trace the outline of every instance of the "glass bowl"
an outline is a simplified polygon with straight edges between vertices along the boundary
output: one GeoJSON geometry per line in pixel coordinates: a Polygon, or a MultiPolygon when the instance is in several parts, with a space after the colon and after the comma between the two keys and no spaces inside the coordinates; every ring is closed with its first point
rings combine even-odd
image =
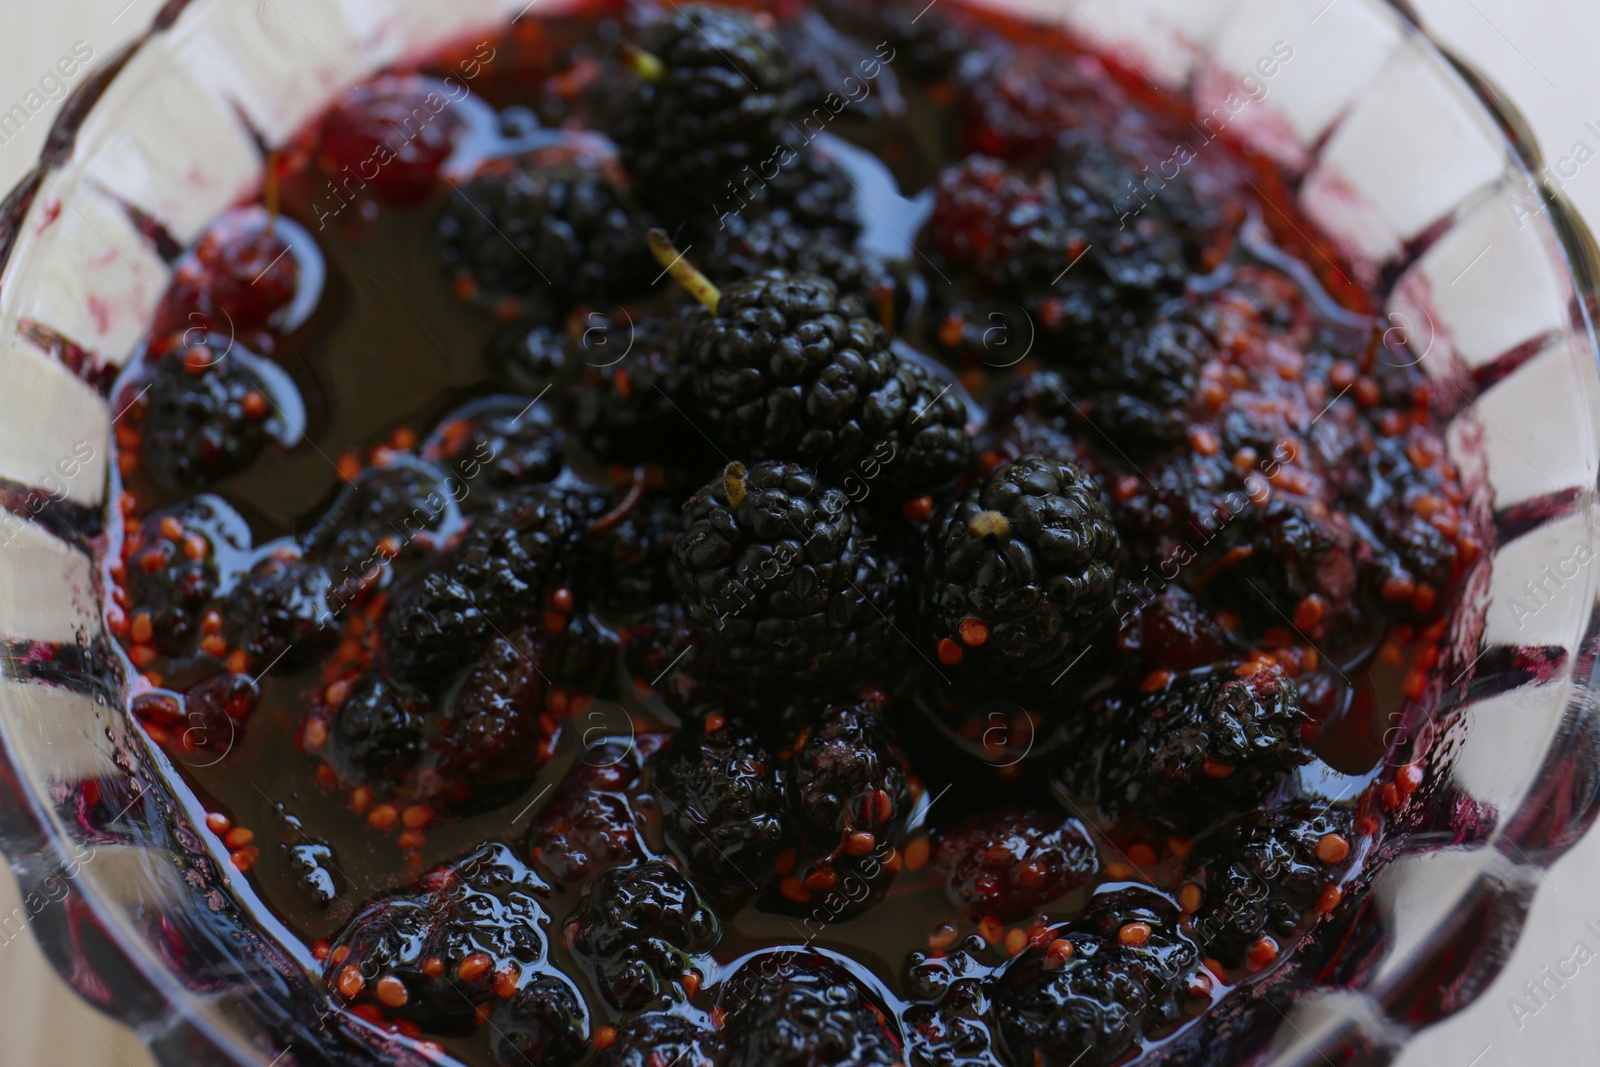
{"type": "MultiPolygon", "coordinates": [[[[1594,818],[1600,759],[1593,687],[1600,620],[1595,611],[1598,355],[1593,327],[1600,263],[1591,237],[1549,181],[1527,127],[1501,92],[1430,39],[1402,0],[1284,4],[1275,0],[1011,0],[1008,7],[1064,22],[1150,80],[1191,93],[1202,117],[1198,148],[1224,128],[1289,169],[1301,204],[1385,298],[1385,359],[1419,361],[1452,399],[1449,442],[1496,534],[1455,612],[1428,690],[1389,726],[1400,756],[1427,767],[1426,784],[1386,829],[1371,890],[1345,900],[1308,940],[1157,1054],[1191,1063],[1385,1063],[1410,1033],[1471,1003],[1508,956],[1543,872],[1594,818]]],[[[52,963],[85,999],[136,1028],[163,1064],[426,1064],[408,1044],[326,1006],[310,960],[194,828],[203,814],[161,786],[167,757],[125,718],[121,669],[102,630],[97,566],[108,484],[109,380],[136,349],[170,273],[169,258],[220,211],[256,192],[264,157],[354,81],[443,41],[491,35],[512,19],[537,19],[562,0],[268,0],[170,0],[143,38],[99,67],[69,99],[33,171],[0,205],[0,625],[0,841],[20,879],[26,914],[52,963]]]]}

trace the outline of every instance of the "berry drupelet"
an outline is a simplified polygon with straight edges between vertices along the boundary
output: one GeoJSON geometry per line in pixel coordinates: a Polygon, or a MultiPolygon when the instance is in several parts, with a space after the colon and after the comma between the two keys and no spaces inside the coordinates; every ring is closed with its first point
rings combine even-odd
{"type": "Polygon", "coordinates": [[[1222,811],[1246,809],[1258,802],[1304,759],[1301,730],[1311,721],[1299,706],[1297,690],[1280,668],[1250,661],[1236,669],[1230,663],[1176,675],[1157,671],[1159,688],[1115,693],[1103,699],[1077,726],[1062,756],[1060,782],[1069,793],[1092,800],[1112,819],[1132,815],[1155,821],[1172,820],[1191,830],[1222,811]]]}
{"type": "Polygon", "coordinates": [[[782,149],[788,130],[787,121],[797,102],[795,76],[781,42],[746,12],[704,4],[677,5],[648,28],[636,47],[625,52],[637,77],[634,91],[622,106],[612,132],[629,173],[636,177],[663,213],[701,202],[708,188],[718,191],[746,165],[754,168],[782,149]]]}
{"type": "Polygon", "coordinates": [[[751,732],[715,711],[686,726],[656,760],[656,785],[662,799],[668,840],[699,882],[714,896],[742,896],[770,876],[773,860],[788,840],[785,781],[781,764],[751,732]]]}
{"type": "Polygon", "coordinates": [[[554,322],[579,305],[622,302],[647,290],[654,273],[645,240],[646,226],[616,177],[602,164],[576,160],[543,161],[533,158],[497,162],[481,171],[451,196],[437,225],[444,267],[454,275],[458,291],[494,308],[508,303],[554,322]]]}
{"type": "Polygon", "coordinates": [[[940,660],[947,665],[971,663],[1005,686],[1021,686],[1055,679],[1109,622],[1121,549],[1118,535],[1103,507],[1096,483],[1071,461],[1032,454],[994,469],[979,487],[946,505],[933,519],[924,576],[923,623],[940,660]]]}
{"type": "Polygon", "coordinates": [[[991,915],[1006,923],[1019,920],[1091,878],[1099,870],[1095,847],[1083,822],[1038,810],[1004,809],[975,817],[948,832],[940,834],[932,857],[934,866],[944,872],[950,900],[974,920],[991,915]]]}
{"type": "Polygon", "coordinates": [[[691,966],[693,957],[713,949],[720,935],[717,917],[701,900],[694,886],[669,863],[655,861],[632,867],[611,869],[586,890],[576,914],[569,923],[574,951],[594,968],[597,985],[609,1004],[622,1011],[641,1009],[662,997],[673,997],[672,988],[691,966]]]}
{"type": "Polygon", "coordinates": [[[676,571],[685,591],[685,603],[703,649],[697,662],[742,685],[785,684],[804,676],[846,677],[863,664],[882,665],[896,639],[889,621],[899,580],[891,562],[880,556],[842,491],[826,488],[808,469],[795,465],[768,461],[748,469],[736,463],[688,501],[673,549],[676,571]]]}
{"type": "Polygon", "coordinates": [[[993,1012],[1011,1062],[1102,1067],[1119,1061],[1144,1038],[1158,1035],[1206,1002],[1189,996],[1190,981],[1201,961],[1195,943],[1180,928],[1178,909],[1149,889],[1131,888],[1098,895],[1081,918],[1055,930],[1053,938],[1041,947],[1030,947],[1012,961],[992,987],[993,1012]]]}

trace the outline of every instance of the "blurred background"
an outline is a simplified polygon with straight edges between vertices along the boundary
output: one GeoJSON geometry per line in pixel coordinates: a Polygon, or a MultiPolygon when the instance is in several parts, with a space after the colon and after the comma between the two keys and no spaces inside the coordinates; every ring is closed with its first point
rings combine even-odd
{"type": "MultiPolygon", "coordinates": [[[[1585,925],[1600,929],[1600,836],[1592,833],[1547,874],[1517,948],[1498,979],[1469,1010],[1417,1038],[1400,1060],[1401,1067],[1517,1067],[1524,1064],[1578,1064],[1600,1062],[1600,1013],[1591,1008],[1600,998],[1600,966],[1579,968],[1559,985],[1545,977],[1581,943],[1600,956],[1600,938],[1585,925]],[[1524,987],[1530,982],[1545,986],[1535,1001],[1524,987]]],[[[1563,157],[1600,155],[1600,64],[1593,58],[1600,43],[1600,4],[1593,0],[1411,0],[1411,5],[1438,36],[1495,80],[1528,118],[1551,165],[1563,157]]],[[[95,66],[112,56],[148,24],[166,0],[50,0],[46,3],[0,0],[0,114],[19,103],[37,112],[18,130],[0,129],[0,195],[9,190],[34,161],[61,100],[82,71],[67,79],[56,77],[56,63],[62,56],[95,66]]],[[[154,1067],[137,1035],[94,1012],[80,1001],[48,965],[30,935],[12,933],[24,912],[8,869],[0,873],[0,1061],[8,1067],[154,1067]]],[[[1551,171],[1592,227],[1600,231],[1600,167],[1579,167],[1571,177],[1551,171]]],[[[1341,0],[1281,0],[1323,9],[1341,0]]]]}

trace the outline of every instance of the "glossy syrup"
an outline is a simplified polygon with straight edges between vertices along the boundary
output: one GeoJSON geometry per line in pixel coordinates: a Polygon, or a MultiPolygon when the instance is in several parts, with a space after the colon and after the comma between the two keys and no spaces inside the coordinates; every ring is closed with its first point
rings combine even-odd
{"type": "MultiPolygon", "coordinates": [[[[405,426],[424,436],[443,414],[474,398],[515,390],[497,376],[484,355],[501,322],[457,298],[436,261],[431,230],[448,185],[416,208],[383,210],[291,153],[274,159],[280,210],[313,237],[326,269],[321,298],[305,322],[281,337],[271,355],[293,378],[305,406],[305,444],[267,458],[215,489],[250,522],[254,559],[311,528],[343,487],[339,458],[368,452],[405,426]]],[[[206,751],[172,757],[174,790],[254,831],[261,852],[246,878],[233,879],[247,905],[282,929],[309,970],[321,971],[307,946],[334,937],[366,898],[412,882],[422,870],[490,839],[518,844],[548,793],[593,746],[609,738],[649,749],[678,725],[665,705],[621,678],[619,701],[598,700],[564,729],[557,754],[522,794],[489,811],[432,826],[421,849],[402,851],[392,833],[376,833],[343,792],[316,784],[317,761],[296,744],[307,692],[322,684],[320,667],[264,677],[261,705],[224,759],[206,751]],[[283,847],[310,838],[331,846],[343,886],[334,904],[320,908],[301,888],[283,847]]],[[[526,109],[526,115],[496,121],[485,109],[468,107],[469,136],[454,166],[461,174],[474,158],[515,152],[558,136],[562,124],[581,125],[608,87],[597,72],[624,32],[610,4],[595,4],[594,13],[519,22],[506,36],[453,48],[418,65],[428,75],[460,78],[470,57],[484,62],[469,84],[473,95],[499,109],[526,109]]],[[[847,109],[825,132],[858,185],[873,190],[868,236],[878,249],[914,258],[911,242],[927,214],[931,179],[959,155],[951,141],[948,85],[910,77],[898,81],[905,114],[868,120],[847,109]]],[[[782,912],[751,905],[727,922],[718,955],[724,973],[748,952],[805,942],[840,954],[898,996],[908,952],[925,950],[931,928],[956,921],[964,938],[977,935],[956,918],[937,876],[927,868],[902,871],[877,907],[843,922],[824,905],[782,912]]],[[[1354,349],[1375,343],[1369,295],[1348,284],[1294,208],[1280,175],[1259,160],[1249,160],[1262,192],[1232,259],[1217,266],[1216,282],[1240,264],[1261,263],[1285,271],[1300,284],[1328,330],[1354,349]]],[[[1382,769],[1395,737],[1389,728],[1403,704],[1404,669],[1382,658],[1378,639],[1341,659],[1349,687],[1317,743],[1320,770],[1301,773],[1293,787],[1328,800],[1359,795],[1382,769]]],[[[921,797],[908,837],[924,823],[949,825],[1013,790],[1021,797],[1033,787],[1031,774],[995,775],[1001,765],[965,739],[914,727],[904,732],[913,767],[922,772],[921,797]]],[[[547,902],[553,958],[583,986],[582,971],[562,945],[561,926],[576,904],[576,892],[555,891],[547,902]]],[[[1003,34],[1055,44],[1067,58],[1085,55],[1077,41],[1021,23],[994,19],[1003,34]]],[[[1146,106],[1181,115],[1184,108],[1108,60],[1106,65],[1146,106]]],[[[912,310],[901,326],[903,340],[917,347],[939,328],[912,310]]],[[[1076,913],[1093,887],[1084,887],[1049,909],[1056,919],[1076,913]]],[[[650,850],[664,856],[659,815],[644,801],[650,850]]],[[[475,1061],[486,1061],[481,1035],[444,1044],[475,1061]]],[[[1173,892],[1171,864],[1143,872],[1159,890],[1173,892]]],[[[972,942],[983,962],[996,966],[1007,957],[1003,947],[972,942]]],[[[163,502],[150,485],[137,485],[141,507],[163,502]]],[[[597,998],[590,997],[596,1026],[606,1015],[597,998]]],[[[713,997],[719,976],[712,967],[705,984],[713,997]]],[[[227,849],[216,841],[219,862],[227,864],[227,849]]],[[[1219,981],[1214,1000],[1231,987],[1219,981]]]]}

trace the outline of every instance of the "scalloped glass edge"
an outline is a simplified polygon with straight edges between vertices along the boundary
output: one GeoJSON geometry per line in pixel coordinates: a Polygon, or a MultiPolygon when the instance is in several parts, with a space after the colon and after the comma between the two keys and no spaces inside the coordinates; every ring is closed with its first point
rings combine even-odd
{"type": "MultiPolygon", "coordinates": [[[[127,789],[86,809],[76,781],[38,781],[25,761],[31,745],[50,745],[49,729],[88,732],[83,723],[42,723],[40,696],[21,697],[10,679],[0,678],[0,842],[18,877],[30,923],[51,964],[91,1004],[135,1027],[164,1064],[341,1063],[355,1057],[419,1066],[429,1061],[367,1027],[327,1027],[296,1008],[322,1002],[300,959],[243,919],[227,884],[192,829],[199,816],[159,791],[141,760],[162,760],[129,739],[104,701],[97,708],[113,765],[127,789]],[[165,913],[142,905],[149,885],[170,891],[175,876],[189,883],[183,909],[165,913]]],[[[1243,1012],[1199,1023],[1215,1040],[1184,1040],[1185,1063],[1259,1062],[1280,1065],[1387,1062],[1410,1033],[1465,1007],[1490,983],[1514,945],[1542,871],[1584,834],[1600,807],[1600,720],[1591,693],[1600,667],[1600,622],[1592,575],[1581,586],[1579,630],[1567,645],[1559,683],[1530,672],[1523,685],[1495,692],[1501,697],[1539,687],[1556,712],[1517,800],[1473,846],[1408,852],[1436,867],[1460,866],[1440,922],[1396,940],[1383,908],[1398,909],[1406,887],[1378,885],[1353,907],[1339,909],[1287,962],[1234,995],[1251,1001],[1243,1012]]],[[[1595,507],[1594,417],[1595,317],[1600,310],[1600,253],[1591,234],[1545,173],[1543,158],[1522,116],[1495,85],[1430,37],[1404,0],[1349,0],[1394,17],[1402,42],[1446,63],[1507,151],[1495,188],[1526,185],[1536,196],[1528,216],[1547,228],[1572,298],[1559,330],[1526,353],[1507,352],[1486,390],[1516,377],[1542,353],[1565,344],[1588,408],[1581,413],[1591,444],[1582,481],[1496,516],[1507,538],[1498,548],[1578,515],[1592,544],[1595,507]]],[[[210,3],[170,0],[145,36],[99,67],[69,97],[35,168],[0,204],[0,358],[24,359],[15,282],[30,259],[27,227],[66,171],[104,93],[155,38],[178,48],[210,3]]],[[[1222,2],[1186,8],[1181,34],[1151,11],[1141,41],[1161,61],[1194,62],[1208,30],[1222,31],[1222,2]]],[[[373,5],[346,5],[346,16],[362,10],[368,28],[400,28],[359,41],[373,67],[400,57],[437,29],[426,18],[384,19],[373,5]]],[[[1443,224],[1409,234],[1396,255],[1401,282],[1459,219],[1495,194],[1486,186],[1450,208],[1443,224]]],[[[504,23],[524,5],[480,0],[449,16],[452,33],[504,23]]],[[[1360,99],[1353,96],[1308,148],[1307,167],[1318,162],[1360,99]]],[[[29,554],[71,556],[44,528],[30,525],[19,537],[29,554]]],[[[1470,662],[1452,714],[1482,705],[1470,662]]],[[[1368,204],[1334,203],[1356,228],[1374,220],[1368,204]]],[[[33,336],[24,362],[67,362],[33,336]]],[[[0,590],[0,625],[15,617],[22,595],[0,590]]],[[[1179,79],[1194,89],[1209,73],[1192,64],[1179,79]]],[[[1248,137],[1279,137],[1270,120],[1245,132],[1248,137]]],[[[81,589],[55,590],[86,615],[81,589]]],[[[104,491],[94,486],[79,507],[101,506],[104,491]]],[[[1102,28],[1074,4],[1090,39],[1102,28]]],[[[0,456],[0,483],[15,471],[11,457],[0,456]]],[[[247,100],[232,101],[246,121],[256,118],[247,100]]],[[[87,478],[66,490],[66,501],[83,494],[87,478]]],[[[138,254],[121,258],[138,274],[138,254]]],[[[8,550],[19,540],[6,523],[8,550]]]]}

